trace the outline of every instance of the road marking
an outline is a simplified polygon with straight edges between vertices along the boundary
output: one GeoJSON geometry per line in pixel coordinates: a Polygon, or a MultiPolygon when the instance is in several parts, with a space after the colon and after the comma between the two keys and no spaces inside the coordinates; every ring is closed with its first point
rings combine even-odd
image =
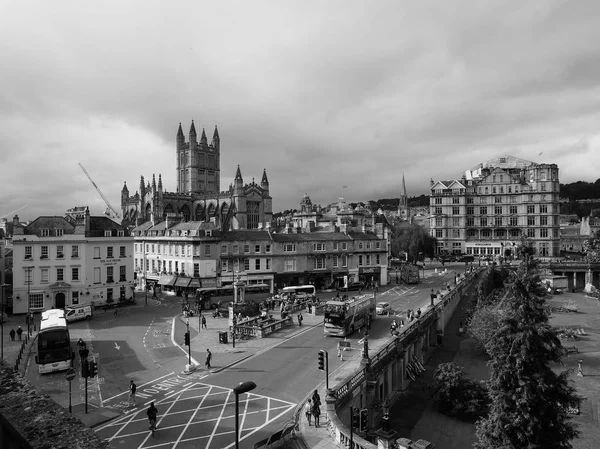
{"type": "Polygon", "coordinates": [[[116,349],[119,350],[120,350],[120,347],[117,343],[116,341],[114,344],[116,349]]]}
{"type": "MultiPolygon", "coordinates": [[[[233,390],[229,390],[227,396],[226,400],[224,402],[219,416],[218,421],[221,421],[226,408],[229,401],[229,399],[233,390]]],[[[206,446],[209,447],[215,435],[218,426],[215,426],[206,446]]]]}
{"type": "Polygon", "coordinates": [[[173,449],[175,449],[181,440],[185,432],[188,428],[192,422],[194,418],[204,403],[204,402],[208,396],[208,394],[202,398],[202,399],[192,414],[185,426],[182,432],[181,432],[174,445],[173,444],[173,449]]]}
{"type": "MultiPolygon", "coordinates": [[[[141,385],[137,388],[140,388],[144,386],[155,382],[160,379],[162,379],[166,377],[171,376],[175,374],[175,371],[170,373],[162,376],[151,381],[145,383],[141,385]]],[[[107,402],[112,400],[118,397],[129,393],[129,390],[128,390],[113,396],[104,400],[104,402],[107,402]]],[[[138,392],[136,394],[141,396],[138,392]]]]}

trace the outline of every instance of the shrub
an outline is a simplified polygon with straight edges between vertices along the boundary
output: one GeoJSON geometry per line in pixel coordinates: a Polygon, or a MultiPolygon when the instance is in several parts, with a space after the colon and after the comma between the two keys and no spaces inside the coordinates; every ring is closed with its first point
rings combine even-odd
{"type": "Polygon", "coordinates": [[[474,421],[487,413],[489,402],[489,398],[485,382],[478,382],[470,378],[466,375],[461,367],[454,362],[439,364],[434,374],[433,383],[429,386],[430,396],[437,404],[438,409],[441,413],[467,421],[474,421]]]}

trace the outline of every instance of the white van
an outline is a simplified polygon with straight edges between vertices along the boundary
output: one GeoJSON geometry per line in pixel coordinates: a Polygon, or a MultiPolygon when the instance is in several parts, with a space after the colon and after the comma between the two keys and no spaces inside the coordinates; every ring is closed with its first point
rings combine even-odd
{"type": "Polygon", "coordinates": [[[93,313],[91,305],[82,305],[80,306],[69,306],[65,308],[65,316],[67,321],[70,322],[72,321],[88,319],[92,317],[93,313]]]}

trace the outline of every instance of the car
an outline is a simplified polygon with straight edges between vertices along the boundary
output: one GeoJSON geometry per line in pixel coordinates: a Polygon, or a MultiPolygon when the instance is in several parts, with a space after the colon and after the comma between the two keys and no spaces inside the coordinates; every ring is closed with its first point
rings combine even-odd
{"type": "Polygon", "coordinates": [[[365,287],[364,283],[360,282],[351,282],[345,287],[340,288],[339,290],[342,291],[356,291],[364,289],[365,287]]]}
{"type": "Polygon", "coordinates": [[[376,311],[377,315],[389,314],[391,311],[391,307],[389,303],[385,302],[378,302],[376,306],[376,311]]]}
{"type": "Polygon", "coordinates": [[[472,255],[461,255],[463,256],[459,257],[458,262],[473,262],[474,260],[474,256],[472,255]]]}

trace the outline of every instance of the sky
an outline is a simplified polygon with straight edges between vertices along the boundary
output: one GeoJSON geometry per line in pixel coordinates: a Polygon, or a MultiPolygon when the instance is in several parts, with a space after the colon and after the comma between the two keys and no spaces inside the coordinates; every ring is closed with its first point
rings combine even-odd
{"type": "Polygon", "coordinates": [[[505,153],[535,162],[558,164],[562,183],[600,179],[600,57],[600,2],[592,0],[564,1],[387,1],[323,0],[164,1],[0,1],[0,215],[11,219],[16,209],[22,221],[45,215],[61,215],[70,207],[88,205],[93,214],[101,214],[107,207],[77,163],[82,163],[114,208],[120,211],[120,193],[125,181],[134,195],[142,174],[147,180],[160,173],[166,191],[176,191],[175,138],[180,121],[187,137],[193,119],[199,134],[204,127],[210,139],[217,124],[221,141],[221,188],[229,187],[239,163],[245,183],[259,181],[266,168],[275,212],[298,207],[305,192],[317,204],[326,205],[344,197],[347,202],[399,197],[403,173],[409,197],[428,193],[429,180],[459,178],[465,170],[505,153]]]}

